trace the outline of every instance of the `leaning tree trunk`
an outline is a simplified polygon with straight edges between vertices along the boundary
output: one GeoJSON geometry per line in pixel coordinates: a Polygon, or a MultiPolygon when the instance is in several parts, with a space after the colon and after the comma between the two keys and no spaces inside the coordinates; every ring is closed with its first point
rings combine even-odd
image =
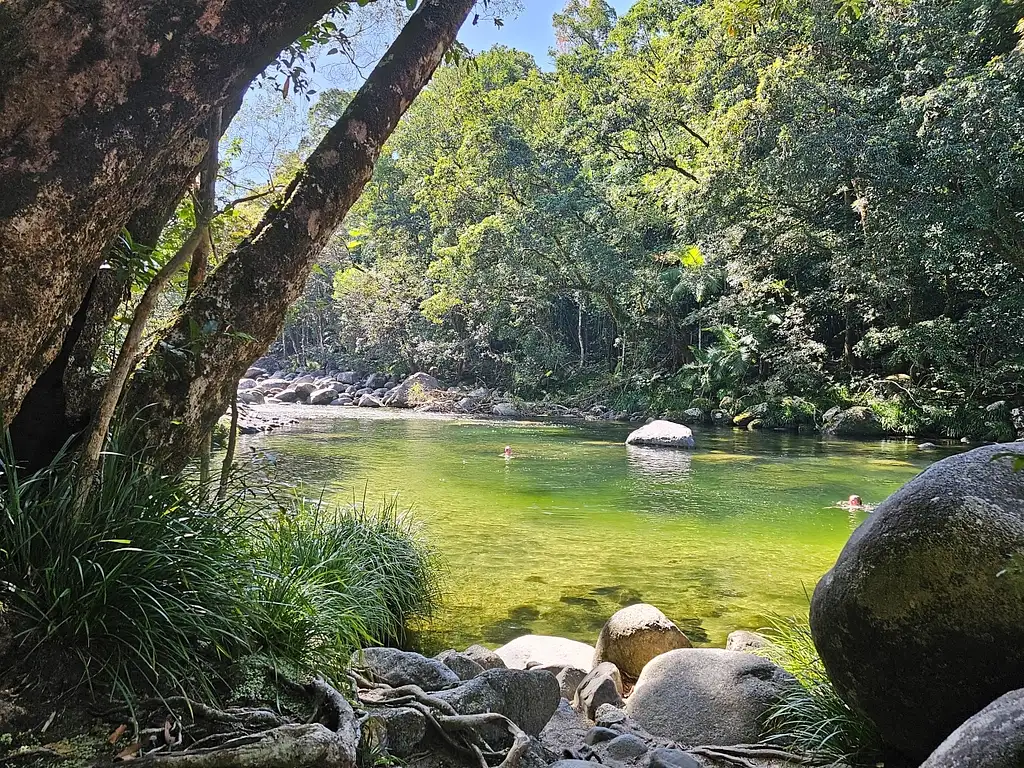
{"type": "Polygon", "coordinates": [[[285,193],[284,199],[270,210],[252,234],[237,247],[186,304],[177,322],[157,340],[135,378],[125,407],[128,414],[146,408],[150,441],[169,470],[184,465],[234,396],[237,382],[244,369],[270,345],[281,329],[287,308],[301,293],[315,260],[370,178],[381,147],[419,91],[427,84],[476,0],[424,0],[335,125],[324,138],[285,193]]]}
{"type": "Polygon", "coordinates": [[[156,187],[167,180],[166,170],[183,154],[212,109],[238,98],[255,76],[286,46],[335,4],[335,0],[99,0],[8,0],[0,4],[0,223],[0,384],[0,422],[9,425],[32,386],[55,358],[109,246],[140,204],[154,198],[156,187]]]}

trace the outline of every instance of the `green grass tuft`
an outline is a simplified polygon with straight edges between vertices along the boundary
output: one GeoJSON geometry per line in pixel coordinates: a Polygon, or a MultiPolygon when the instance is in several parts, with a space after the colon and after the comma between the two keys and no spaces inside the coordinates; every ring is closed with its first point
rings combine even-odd
{"type": "Polygon", "coordinates": [[[792,689],[783,700],[769,711],[765,725],[770,735],[768,740],[829,764],[842,763],[853,766],[873,766],[880,760],[881,743],[873,724],[849,708],[834,689],[815,647],[807,620],[779,617],[771,619],[772,626],[763,632],[772,641],[771,645],[756,652],[787,670],[801,683],[801,687],[792,689]]]}
{"type": "Polygon", "coordinates": [[[74,514],[74,460],[66,454],[33,475],[21,476],[14,468],[12,447],[5,435],[0,459],[0,602],[14,634],[12,654],[22,659],[65,659],[74,680],[125,698],[172,691],[213,700],[236,663],[257,655],[292,671],[338,674],[356,647],[402,639],[407,622],[429,615],[438,602],[437,562],[393,499],[374,510],[362,504],[331,509],[293,494],[281,501],[272,495],[256,498],[241,484],[223,501],[193,480],[162,476],[131,451],[112,448],[105,456],[100,483],[79,515],[74,514]]]}

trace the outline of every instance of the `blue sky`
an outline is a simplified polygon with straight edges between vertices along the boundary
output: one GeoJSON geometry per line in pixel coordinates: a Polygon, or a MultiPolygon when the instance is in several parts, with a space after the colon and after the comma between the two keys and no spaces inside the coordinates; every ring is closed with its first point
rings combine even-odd
{"type": "MultiPolygon", "coordinates": [[[[523,7],[517,16],[503,16],[504,26],[498,29],[490,20],[482,18],[476,26],[470,24],[471,19],[464,26],[459,36],[460,41],[476,52],[485,49],[495,44],[499,44],[524,50],[532,54],[539,65],[548,70],[552,65],[547,51],[556,44],[551,23],[552,15],[562,10],[566,0],[524,0],[523,7]]],[[[620,15],[631,7],[633,0],[608,0],[620,15]]]]}

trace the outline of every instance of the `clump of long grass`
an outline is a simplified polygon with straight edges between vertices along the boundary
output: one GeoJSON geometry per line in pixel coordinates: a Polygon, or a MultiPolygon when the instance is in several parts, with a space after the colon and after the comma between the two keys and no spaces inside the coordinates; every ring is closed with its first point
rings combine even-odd
{"type": "Polygon", "coordinates": [[[59,648],[78,657],[82,682],[104,681],[122,695],[139,686],[155,689],[179,687],[187,680],[200,692],[208,692],[216,682],[217,663],[246,649],[237,585],[245,575],[234,540],[240,516],[231,499],[217,502],[201,498],[191,484],[162,476],[130,453],[119,452],[114,444],[105,458],[101,479],[84,509],[76,509],[73,462],[63,453],[50,465],[28,476],[18,475],[9,439],[5,434],[0,502],[0,586],[17,645],[28,654],[43,647],[59,648]]]}
{"type": "Polygon", "coordinates": [[[793,674],[800,684],[788,690],[780,702],[770,709],[766,717],[765,726],[769,734],[768,741],[775,742],[827,764],[875,765],[881,756],[881,743],[876,730],[871,722],[851,709],[839,696],[828,677],[823,663],[815,647],[807,619],[772,617],[770,626],[763,631],[772,644],[755,651],[793,674]]]}
{"type": "Polygon", "coordinates": [[[358,646],[401,639],[406,622],[430,614],[438,600],[436,561],[394,499],[374,510],[362,504],[335,508],[303,502],[301,495],[254,497],[241,481],[223,500],[189,477],[165,477],[115,436],[104,458],[101,478],[84,508],[76,507],[74,456],[63,453],[49,466],[27,476],[18,473],[9,439],[5,434],[0,449],[0,606],[14,631],[15,653],[23,659],[55,651],[75,659],[75,680],[126,698],[149,693],[177,692],[214,699],[235,662],[260,654],[291,670],[337,674],[358,646]]]}
{"type": "Polygon", "coordinates": [[[356,503],[331,508],[292,493],[288,501],[252,531],[250,555],[255,574],[249,617],[262,654],[332,676],[340,674],[354,649],[370,643],[402,642],[408,622],[429,617],[439,601],[438,561],[419,536],[410,516],[400,509],[396,498],[386,499],[378,508],[356,503]]]}

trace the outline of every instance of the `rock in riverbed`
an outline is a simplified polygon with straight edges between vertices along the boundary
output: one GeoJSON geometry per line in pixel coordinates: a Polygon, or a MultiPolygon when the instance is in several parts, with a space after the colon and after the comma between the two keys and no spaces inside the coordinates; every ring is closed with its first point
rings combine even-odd
{"type": "Polygon", "coordinates": [[[874,721],[885,741],[914,760],[923,760],[962,722],[1008,690],[1024,687],[1024,645],[1020,641],[1024,618],[1024,472],[1013,472],[1013,456],[1024,457],[1024,444],[1014,443],[984,447],[937,462],[882,503],[854,533],[831,570],[818,583],[812,599],[810,618],[814,641],[835,688],[847,703],[874,721]]]}
{"type": "Polygon", "coordinates": [[[651,734],[685,744],[731,745],[758,742],[763,735],[761,723],[768,708],[779,701],[789,687],[799,685],[791,675],[769,661],[753,655],[717,649],[691,649],[672,650],[651,660],[643,670],[626,705],[626,713],[651,734]]]}
{"type": "Polygon", "coordinates": [[[931,755],[920,768],[1019,768],[1024,765],[1024,688],[1005,694],[970,718],[952,733],[931,755]]]}
{"type": "Polygon", "coordinates": [[[526,635],[515,639],[497,649],[494,653],[501,658],[507,667],[514,669],[524,669],[530,666],[546,666],[575,667],[589,671],[593,665],[594,648],[584,643],[564,638],[541,635],[526,635]]]}
{"type": "Polygon", "coordinates": [[[644,666],[654,657],[671,650],[691,647],[689,640],[663,612],[650,604],[638,603],[620,609],[607,621],[600,633],[595,649],[594,664],[607,661],[615,665],[621,673],[634,680],[639,676],[644,666]]]}
{"type": "Polygon", "coordinates": [[[626,439],[626,445],[637,445],[657,447],[692,448],[696,446],[691,429],[687,426],[664,420],[656,420],[632,432],[626,439]]]}

